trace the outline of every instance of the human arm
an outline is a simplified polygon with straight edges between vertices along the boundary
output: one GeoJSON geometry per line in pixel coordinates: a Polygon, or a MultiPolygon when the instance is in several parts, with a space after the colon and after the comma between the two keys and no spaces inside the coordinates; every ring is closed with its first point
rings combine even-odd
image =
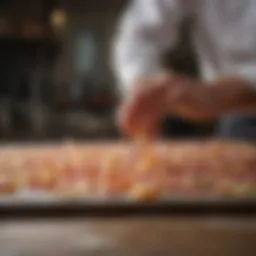
{"type": "Polygon", "coordinates": [[[172,83],[180,84],[179,95],[172,95],[172,91],[168,104],[169,104],[167,112],[182,116],[181,117],[199,121],[203,121],[212,120],[226,114],[249,113],[256,113],[256,90],[254,86],[244,78],[238,77],[227,77],[211,82],[206,82],[184,77],[180,77],[176,82],[172,80],[172,83]]]}

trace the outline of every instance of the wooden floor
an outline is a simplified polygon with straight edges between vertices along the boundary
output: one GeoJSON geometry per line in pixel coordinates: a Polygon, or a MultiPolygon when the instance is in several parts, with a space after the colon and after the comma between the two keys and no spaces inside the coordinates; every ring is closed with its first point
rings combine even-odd
{"type": "Polygon", "coordinates": [[[172,218],[159,219],[155,218],[148,219],[142,218],[107,220],[101,219],[71,220],[22,222],[0,222],[0,256],[61,256],[104,255],[123,256],[158,255],[187,256],[201,255],[204,256],[243,256],[256,256],[256,217],[253,219],[220,219],[214,218],[202,219],[186,219],[172,218]]]}

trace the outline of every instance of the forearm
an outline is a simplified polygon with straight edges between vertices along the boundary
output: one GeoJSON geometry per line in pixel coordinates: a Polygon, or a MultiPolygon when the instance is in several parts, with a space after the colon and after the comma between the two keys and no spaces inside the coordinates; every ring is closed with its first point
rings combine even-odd
{"type": "Polygon", "coordinates": [[[226,78],[214,83],[211,87],[211,84],[208,88],[209,91],[208,94],[213,96],[216,100],[216,104],[220,104],[216,106],[217,111],[216,112],[216,116],[231,113],[256,113],[256,89],[251,86],[245,79],[239,78],[226,78]]]}
{"type": "Polygon", "coordinates": [[[256,91],[247,81],[240,78],[227,78],[209,83],[177,75],[173,75],[169,77],[167,108],[167,113],[177,115],[183,118],[190,119],[196,121],[209,121],[227,114],[246,113],[256,113],[256,91]]]}

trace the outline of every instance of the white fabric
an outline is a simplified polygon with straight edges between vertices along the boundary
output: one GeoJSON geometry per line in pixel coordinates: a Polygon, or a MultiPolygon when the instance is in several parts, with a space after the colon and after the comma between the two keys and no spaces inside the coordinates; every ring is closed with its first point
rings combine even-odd
{"type": "Polygon", "coordinates": [[[239,75],[256,85],[256,0],[132,0],[124,14],[119,25],[118,31],[114,47],[114,68],[118,79],[123,89],[129,90],[132,83],[136,78],[150,74],[154,74],[160,69],[159,62],[159,57],[164,49],[175,44],[180,23],[187,14],[193,19],[193,37],[195,46],[198,56],[202,78],[207,80],[211,80],[225,76],[234,75],[239,75]]]}

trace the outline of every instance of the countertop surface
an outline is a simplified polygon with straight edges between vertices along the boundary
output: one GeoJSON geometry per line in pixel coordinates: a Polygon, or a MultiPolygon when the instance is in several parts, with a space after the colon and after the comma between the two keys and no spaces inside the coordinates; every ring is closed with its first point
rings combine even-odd
{"type": "Polygon", "coordinates": [[[89,219],[33,221],[4,221],[0,222],[0,256],[55,256],[106,255],[173,255],[177,256],[198,255],[217,256],[256,255],[256,216],[249,218],[216,218],[212,217],[204,218],[146,218],[138,217],[118,219],[89,219]]]}

